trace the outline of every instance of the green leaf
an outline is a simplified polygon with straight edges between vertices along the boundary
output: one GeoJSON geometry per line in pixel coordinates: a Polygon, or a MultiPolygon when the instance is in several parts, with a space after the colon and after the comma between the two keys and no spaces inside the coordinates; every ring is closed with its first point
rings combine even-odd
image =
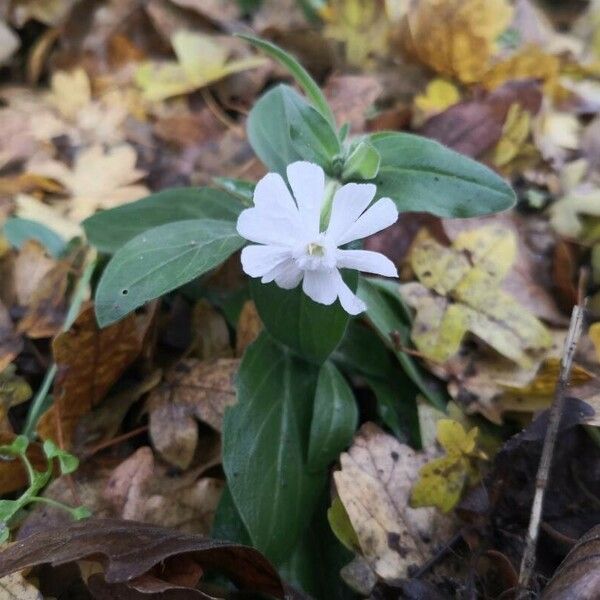
{"type": "Polygon", "coordinates": [[[293,89],[286,85],[280,84],[262,96],[254,106],[249,114],[247,128],[248,138],[253,149],[264,164],[272,171],[278,172],[284,176],[287,165],[298,160],[306,160],[320,164],[327,172],[333,169],[333,160],[341,151],[340,143],[334,130],[324,117],[293,89]]]}
{"type": "Polygon", "coordinates": [[[377,186],[379,195],[393,198],[400,211],[424,211],[443,217],[471,217],[505,210],[513,206],[516,200],[515,193],[504,179],[482,164],[452,150],[435,141],[418,136],[404,133],[385,132],[372,135],[369,140],[381,155],[381,166],[374,182],[377,186]]]}
{"type": "Polygon", "coordinates": [[[327,100],[321,89],[306,70],[295,58],[278,46],[268,41],[251,35],[243,34],[238,34],[238,36],[259,48],[286,68],[303,90],[312,103],[314,107],[328,122],[335,129],[335,118],[327,100]]]}
{"type": "Polygon", "coordinates": [[[339,497],[335,497],[331,505],[327,511],[327,518],[332,531],[340,542],[350,551],[355,552],[360,548],[358,537],[353,527],[347,512],[339,497]]]}
{"type": "Polygon", "coordinates": [[[316,367],[297,358],[263,332],[245,353],[238,374],[238,403],[226,412],[223,427],[223,465],[232,497],[255,547],[277,564],[285,559],[310,521],[317,501],[326,484],[326,472],[319,473],[309,472],[306,461],[314,395],[318,371],[316,367]]]}
{"type": "Polygon", "coordinates": [[[293,549],[280,569],[281,575],[295,587],[309,594],[311,598],[333,600],[355,600],[356,596],[345,584],[339,575],[340,570],[353,559],[353,554],[344,548],[335,537],[330,528],[326,517],[327,513],[328,495],[322,494],[314,516],[311,523],[305,530],[297,545],[293,549]]]}
{"type": "Polygon", "coordinates": [[[363,140],[355,146],[345,161],[342,178],[345,181],[356,179],[365,180],[370,180],[376,177],[379,171],[381,160],[380,154],[368,140],[363,140]]]}
{"type": "Polygon", "coordinates": [[[222,190],[207,188],[173,188],[149,196],[134,202],[95,214],[84,221],[83,226],[90,243],[102,252],[112,254],[130,240],[147,230],[172,222],[197,219],[214,219],[228,221],[236,221],[239,214],[244,207],[238,198],[222,190]]]}
{"type": "Polygon", "coordinates": [[[5,523],[11,519],[21,508],[22,503],[18,500],[0,500],[0,522],[5,523]]]}
{"type": "Polygon", "coordinates": [[[11,245],[16,248],[21,248],[25,242],[32,239],[37,241],[45,247],[52,256],[58,257],[62,254],[66,247],[65,241],[55,232],[41,223],[27,219],[14,217],[16,218],[9,218],[4,225],[4,234],[11,245]]]}
{"type": "Polygon", "coordinates": [[[340,453],[350,444],[358,423],[358,411],[353,392],[344,378],[332,362],[328,361],[321,367],[316,389],[308,452],[308,463],[310,470],[325,470],[333,460],[337,459],[340,453]]]}
{"type": "Polygon", "coordinates": [[[72,517],[76,520],[82,520],[91,517],[92,513],[90,509],[85,506],[80,506],[75,508],[71,511],[72,517]]]}
{"type": "Polygon", "coordinates": [[[430,402],[437,408],[445,410],[446,401],[444,395],[428,385],[422,370],[416,363],[411,356],[395,346],[390,336],[396,336],[404,348],[410,346],[410,322],[407,312],[404,308],[396,284],[391,284],[396,293],[389,293],[390,286],[384,281],[381,285],[378,280],[360,277],[357,294],[367,305],[367,317],[384,342],[394,353],[408,376],[430,402]]]}
{"type": "Polygon", "coordinates": [[[29,440],[27,436],[23,435],[18,435],[12,442],[9,447],[11,452],[17,455],[25,455],[27,451],[29,444],[29,440]]]}
{"type": "Polygon", "coordinates": [[[79,461],[77,457],[64,450],[60,449],[52,440],[46,440],[43,445],[43,449],[44,453],[48,459],[58,459],[62,475],[73,473],[79,467],[79,461]]]}
{"type": "Polygon", "coordinates": [[[228,486],[226,485],[223,490],[216,512],[213,522],[211,537],[215,539],[226,540],[249,546],[252,545],[252,541],[238,511],[228,486]]]}
{"type": "MultiPolygon", "coordinates": [[[[350,317],[337,301],[329,306],[316,303],[303,293],[301,286],[291,290],[280,289],[275,283],[262,284],[259,279],[252,279],[250,285],[252,296],[265,327],[274,338],[309,360],[321,363],[331,354],[343,337],[350,317]]],[[[354,281],[347,281],[351,288],[355,287],[356,278],[354,281]]],[[[350,277],[356,277],[353,272],[350,277]]]]}
{"type": "Polygon", "coordinates": [[[97,288],[95,300],[96,313],[99,324],[103,327],[115,322],[145,303],[177,288],[219,265],[244,244],[244,240],[236,234],[235,223],[210,219],[173,222],[152,229],[135,237],[118,250],[106,267],[97,288]]]}
{"type": "Polygon", "coordinates": [[[236,178],[224,177],[214,177],[213,181],[216,186],[237,197],[244,206],[252,206],[253,200],[254,190],[256,186],[255,182],[248,181],[236,178]]]}

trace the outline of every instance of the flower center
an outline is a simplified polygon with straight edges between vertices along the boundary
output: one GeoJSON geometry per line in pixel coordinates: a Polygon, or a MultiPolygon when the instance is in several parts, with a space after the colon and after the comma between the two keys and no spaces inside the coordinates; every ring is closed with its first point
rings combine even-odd
{"type": "Polygon", "coordinates": [[[316,238],[307,243],[306,242],[298,246],[294,253],[294,258],[298,267],[303,270],[329,270],[335,268],[335,250],[327,241],[323,233],[316,238]]]}

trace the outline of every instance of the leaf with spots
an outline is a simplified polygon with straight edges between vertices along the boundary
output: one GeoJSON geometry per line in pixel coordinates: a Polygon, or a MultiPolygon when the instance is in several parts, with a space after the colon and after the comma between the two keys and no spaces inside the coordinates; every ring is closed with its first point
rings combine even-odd
{"type": "Polygon", "coordinates": [[[391,581],[407,577],[410,567],[423,565],[434,553],[437,544],[450,538],[454,528],[453,520],[431,508],[414,508],[409,505],[411,487],[418,477],[419,469],[426,463],[428,456],[425,452],[418,452],[385,433],[372,423],[367,423],[359,430],[349,451],[340,456],[341,469],[334,474],[336,488],[358,540],[360,552],[375,573],[384,580],[391,581]]]}
{"type": "Polygon", "coordinates": [[[549,348],[553,339],[542,323],[499,287],[512,268],[516,255],[516,238],[511,230],[496,226],[485,226],[480,228],[466,231],[456,237],[451,247],[442,246],[426,230],[422,230],[415,239],[409,258],[413,270],[420,282],[402,285],[402,296],[417,311],[412,331],[412,340],[420,352],[434,362],[443,363],[458,353],[465,335],[470,331],[505,357],[524,367],[532,365],[533,356],[549,348]]]}

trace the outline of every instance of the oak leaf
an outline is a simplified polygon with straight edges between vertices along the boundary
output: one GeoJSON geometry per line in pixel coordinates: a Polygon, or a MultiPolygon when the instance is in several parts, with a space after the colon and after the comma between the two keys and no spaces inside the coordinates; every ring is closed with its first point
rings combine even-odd
{"type": "Polygon", "coordinates": [[[501,290],[500,285],[513,265],[517,248],[515,236],[510,230],[494,225],[463,232],[456,237],[451,247],[443,247],[426,230],[422,230],[415,239],[410,255],[410,264],[420,282],[401,285],[401,292],[408,303],[417,310],[411,338],[420,352],[434,362],[443,363],[458,352],[465,334],[470,331],[502,355],[523,366],[531,365],[532,357],[530,353],[546,349],[552,344],[552,338],[542,323],[517,303],[512,297],[501,290]]]}

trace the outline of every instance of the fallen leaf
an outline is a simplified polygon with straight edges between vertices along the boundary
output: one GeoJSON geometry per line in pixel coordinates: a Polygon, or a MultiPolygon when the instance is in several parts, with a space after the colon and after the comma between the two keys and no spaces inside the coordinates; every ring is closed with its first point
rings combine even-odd
{"type": "Polygon", "coordinates": [[[583,536],[578,541],[558,568],[542,594],[539,600],[568,600],[574,598],[581,600],[594,600],[600,587],[600,526],[595,526],[583,536]]]}
{"type": "Polygon", "coordinates": [[[91,82],[86,72],[83,68],[79,67],[71,71],[57,71],[53,73],[50,83],[51,89],[50,102],[62,116],[68,119],[75,120],[79,111],[90,103],[92,98],[91,82]]]}
{"type": "Polygon", "coordinates": [[[16,216],[26,219],[29,219],[43,224],[54,231],[66,240],[70,240],[76,237],[84,237],[83,229],[80,225],[65,217],[63,213],[55,207],[44,203],[32,196],[27,194],[20,194],[15,198],[16,210],[16,216]]]}
{"type": "Polygon", "coordinates": [[[12,407],[24,403],[31,397],[32,393],[31,387],[23,377],[16,375],[14,365],[10,365],[0,372],[0,430],[6,433],[12,433],[12,429],[7,421],[8,410],[12,407]]]}
{"type": "Polygon", "coordinates": [[[340,456],[341,470],[334,472],[336,488],[358,538],[362,555],[378,576],[387,581],[405,578],[411,567],[423,565],[433,554],[436,544],[451,537],[453,529],[453,521],[431,508],[413,508],[408,505],[411,489],[418,476],[419,469],[427,460],[426,453],[418,453],[381,430],[373,424],[367,423],[359,430],[349,451],[340,456]]]}
{"type": "Polygon", "coordinates": [[[478,428],[474,427],[467,432],[459,422],[449,419],[440,419],[437,423],[437,439],[447,456],[433,459],[420,468],[418,481],[412,487],[411,505],[415,507],[434,506],[447,513],[454,508],[461,498],[465,486],[475,484],[480,477],[476,459],[486,456],[476,450],[477,439],[479,432],[478,428]]]}
{"type": "Polygon", "coordinates": [[[512,8],[506,0],[421,0],[410,5],[407,16],[410,38],[408,45],[409,51],[421,61],[441,75],[457,79],[465,84],[481,81],[497,48],[496,43],[499,36],[508,26],[512,17],[512,8]]]}
{"type": "Polygon", "coordinates": [[[98,209],[112,208],[140,198],[148,194],[148,190],[144,185],[134,183],[145,176],[145,172],[135,167],[137,156],[133,147],[125,143],[105,151],[99,144],[83,150],[76,157],[73,168],[69,169],[64,163],[54,160],[38,162],[34,161],[29,164],[28,171],[53,178],[63,184],[71,196],[66,211],[71,220],[79,222],[91,215],[98,209]]]}
{"type": "Polygon", "coordinates": [[[87,413],[102,400],[113,384],[140,353],[143,335],[139,330],[135,314],[130,315],[118,323],[103,329],[99,329],[96,320],[93,305],[83,309],[70,329],[55,338],[52,345],[54,357],[58,370],[54,388],[54,404],[42,417],[38,425],[38,433],[44,439],[52,439],[60,442],[61,447],[68,449],[71,445],[74,431],[81,417],[87,413]]]}
{"type": "Polygon", "coordinates": [[[20,306],[27,307],[31,304],[43,280],[55,267],[56,261],[47,254],[43,246],[35,240],[28,240],[21,248],[16,258],[14,265],[14,283],[17,301],[20,306]]]}
{"type": "Polygon", "coordinates": [[[418,350],[434,362],[443,363],[458,352],[465,334],[470,331],[502,355],[525,367],[533,362],[530,352],[544,350],[550,346],[552,339],[544,326],[532,315],[528,313],[510,296],[499,289],[502,281],[510,271],[516,255],[516,239],[510,230],[494,225],[464,232],[457,236],[450,248],[443,247],[425,229],[416,237],[410,256],[410,263],[420,283],[412,283],[401,286],[402,294],[408,303],[417,310],[411,336],[418,350]]]}
{"type": "Polygon", "coordinates": [[[155,447],[165,460],[183,469],[187,468],[193,459],[198,441],[198,426],[195,419],[205,422],[217,431],[221,430],[224,410],[235,403],[235,391],[233,385],[233,379],[239,366],[239,359],[221,359],[205,361],[190,358],[179,362],[171,371],[166,374],[164,383],[152,392],[148,400],[148,408],[150,415],[150,435],[155,447]]]}
{"type": "Polygon", "coordinates": [[[240,313],[236,330],[236,356],[241,357],[248,346],[257,339],[262,329],[263,325],[253,300],[247,300],[244,304],[240,313]]]}
{"type": "Polygon", "coordinates": [[[515,103],[509,109],[505,123],[503,127],[502,135],[495,147],[493,151],[493,163],[498,167],[504,167],[516,158],[523,150],[531,131],[531,115],[520,107],[520,105],[515,103]]]}
{"type": "Polygon", "coordinates": [[[600,362],[600,322],[596,322],[591,325],[589,329],[588,335],[591,340],[593,344],[595,349],[598,362],[600,362]]]}
{"type": "Polygon", "coordinates": [[[194,307],[192,315],[193,339],[190,354],[197,358],[205,360],[221,358],[227,358],[233,355],[228,327],[224,317],[211,304],[205,300],[200,300],[194,307]]]}
{"type": "Polygon", "coordinates": [[[229,60],[227,49],[210,35],[181,30],[174,34],[171,42],[178,61],[146,62],[139,67],[136,73],[136,81],[149,101],[160,101],[171,97],[189,93],[238,72],[265,64],[265,58],[253,57],[229,60]]]}
{"type": "Polygon", "coordinates": [[[18,37],[11,28],[7,25],[3,19],[0,19],[0,65],[4,64],[7,62],[20,46],[20,41],[18,37]]]}
{"type": "Polygon", "coordinates": [[[16,0],[13,4],[13,21],[17,27],[21,27],[26,24],[29,20],[35,20],[48,25],[57,25],[64,19],[76,0],[16,0]]]}
{"type": "Polygon", "coordinates": [[[430,118],[418,132],[437,140],[464,154],[474,157],[478,157],[493,149],[501,138],[510,107],[517,104],[524,110],[533,115],[537,114],[541,106],[542,96],[539,84],[532,80],[511,82],[489,94],[485,94],[472,100],[466,100],[452,106],[443,112],[430,118]]]}
{"type": "MultiPolygon", "coordinates": [[[[8,460],[4,456],[0,462],[0,496],[4,496],[27,487],[29,479],[23,464],[18,458],[8,460]]],[[[27,450],[27,456],[35,469],[43,472],[47,467],[47,461],[39,444],[35,443],[30,443],[27,450]]],[[[9,445],[17,438],[13,432],[0,431],[0,445],[9,445]]]]}
{"type": "Polygon", "coordinates": [[[416,124],[418,126],[433,116],[442,112],[459,102],[461,97],[458,89],[452,82],[439,78],[435,78],[428,83],[424,91],[414,98],[414,105],[418,113],[416,124]]]}
{"type": "Polygon", "coordinates": [[[17,572],[0,578],[0,596],[5,600],[44,600],[44,599],[41,593],[36,587],[26,580],[22,574],[17,572]]]}
{"type": "Polygon", "coordinates": [[[325,23],[323,35],[343,43],[345,52],[345,58],[348,64],[353,66],[364,67],[375,58],[387,55],[389,42],[388,37],[390,26],[383,0],[329,0],[328,4],[321,9],[320,14],[325,23]]]}
{"type": "Polygon", "coordinates": [[[231,578],[242,591],[260,593],[283,599],[284,593],[281,581],[275,570],[259,552],[251,548],[217,540],[210,540],[203,536],[185,534],[161,527],[128,521],[112,519],[88,519],[57,528],[50,528],[11,545],[9,549],[0,551],[0,577],[34,566],[49,563],[55,566],[74,562],[79,560],[103,557],[103,572],[107,583],[125,583],[143,575],[157,565],[190,557],[204,569],[216,570],[231,578]]]}
{"type": "Polygon", "coordinates": [[[522,80],[539,80],[543,82],[545,93],[551,95],[558,93],[560,70],[560,59],[542,50],[536,46],[527,46],[509,58],[494,64],[485,74],[482,79],[483,85],[493,91],[507,82],[522,80]]]}
{"type": "Polygon", "coordinates": [[[365,130],[367,113],[383,91],[383,86],[377,77],[373,75],[347,75],[335,74],[329,77],[323,90],[329,102],[338,123],[348,123],[352,132],[357,133],[365,130]]]}
{"type": "Polygon", "coordinates": [[[16,331],[8,310],[0,300],[0,371],[4,371],[7,367],[19,354],[23,348],[23,342],[21,337],[16,331]]]}

